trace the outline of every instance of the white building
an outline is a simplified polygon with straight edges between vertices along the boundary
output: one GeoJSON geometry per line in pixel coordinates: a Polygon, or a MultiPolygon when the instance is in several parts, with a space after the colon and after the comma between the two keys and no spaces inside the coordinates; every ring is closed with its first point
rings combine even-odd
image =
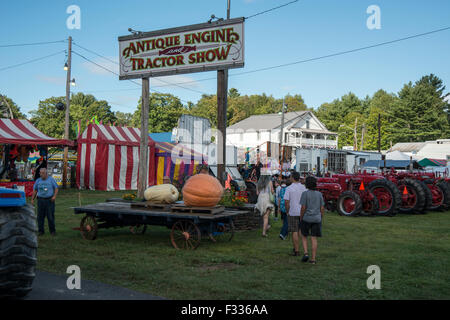
{"type": "MultiPolygon", "coordinates": [[[[312,148],[323,148],[336,149],[338,141],[337,134],[329,131],[311,111],[286,112],[284,116],[283,136],[283,145],[299,148],[305,147],[312,148]]],[[[227,144],[233,144],[240,148],[253,148],[267,141],[278,143],[280,142],[280,137],[282,114],[265,114],[263,115],[254,115],[232,125],[227,128],[227,144]]]]}
{"type": "Polygon", "coordinates": [[[396,151],[400,151],[408,156],[412,156],[416,160],[420,160],[425,158],[438,159],[450,161],[450,139],[438,139],[440,140],[422,142],[406,143],[397,143],[390,149],[386,152],[387,158],[392,153],[396,151]]]}

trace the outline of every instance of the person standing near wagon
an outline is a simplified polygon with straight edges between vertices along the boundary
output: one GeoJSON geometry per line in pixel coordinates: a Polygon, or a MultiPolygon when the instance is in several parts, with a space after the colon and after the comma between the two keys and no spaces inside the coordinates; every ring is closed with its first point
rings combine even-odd
{"type": "Polygon", "coordinates": [[[55,226],[55,203],[56,197],[58,193],[58,186],[56,182],[52,177],[48,176],[47,169],[45,168],[40,168],[39,172],[40,176],[35,182],[34,184],[32,197],[31,204],[34,205],[34,201],[37,196],[38,202],[38,214],[37,218],[38,222],[38,227],[39,235],[44,235],[44,229],[45,217],[47,217],[50,233],[53,237],[56,233],[55,226]]]}

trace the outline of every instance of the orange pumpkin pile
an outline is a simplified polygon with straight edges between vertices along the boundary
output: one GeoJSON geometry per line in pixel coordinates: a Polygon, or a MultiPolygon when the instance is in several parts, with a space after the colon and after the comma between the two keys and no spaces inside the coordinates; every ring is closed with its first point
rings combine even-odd
{"type": "Polygon", "coordinates": [[[207,174],[198,174],[189,178],[186,182],[182,190],[183,198],[185,206],[208,207],[213,207],[217,205],[221,199],[223,195],[224,190],[218,179],[214,177],[207,174]]]}

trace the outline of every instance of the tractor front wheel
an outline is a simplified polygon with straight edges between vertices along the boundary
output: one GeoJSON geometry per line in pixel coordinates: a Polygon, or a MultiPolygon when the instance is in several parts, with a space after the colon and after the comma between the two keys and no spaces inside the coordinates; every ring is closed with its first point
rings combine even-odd
{"type": "Polygon", "coordinates": [[[356,192],[350,191],[344,191],[339,197],[337,203],[337,205],[338,213],[343,216],[355,216],[361,213],[362,209],[362,202],[361,198],[356,192]]]}
{"type": "Polygon", "coordinates": [[[405,179],[400,181],[398,185],[399,190],[402,195],[402,204],[399,210],[402,213],[421,213],[425,208],[426,203],[425,194],[425,190],[423,190],[423,186],[416,180],[410,179],[405,179]]]}

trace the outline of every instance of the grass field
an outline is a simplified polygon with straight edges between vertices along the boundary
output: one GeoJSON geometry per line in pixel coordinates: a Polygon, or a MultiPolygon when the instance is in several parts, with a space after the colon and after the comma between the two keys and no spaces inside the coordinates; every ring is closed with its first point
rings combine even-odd
{"type": "MultiPolygon", "coordinates": [[[[56,205],[56,220],[57,236],[51,237],[46,226],[46,235],[39,237],[38,269],[64,275],[67,267],[74,264],[80,266],[83,279],[96,280],[171,299],[450,299],[450,212],[430,212],[425,215],[399,215],[393,218],[381,217],[342,217],[335,213],[327,213],[324,220],[323,238],[319,239],[317,266],[301,262],[299,257],[288,256],[292,249],[291,239],[283,241],[278,238],[281,221],[273,222],[268,238],[262,238],[260,230],[238,232],[231,242],[214,243],[207,239],[203,240],[196,251],[175,250],[170,243],[170,230],[164,227],[149,226],[145,235],[132,235],[128,228],[99,230],[97,241],[83,240],[79,232],[71,229],[78,226],[82,217],[73,213],[71,207],[79,205],[78,190],[63,190],[59,193],[56,205]],[[381,270],[381,290],[368,290],[366,284],[368,276],[366,272],[368,265],[378,265],[381,270]]],[[[82,205],[104,201],[108,198],[119,197],[126,192],[80,191],[82,205]]]]}

